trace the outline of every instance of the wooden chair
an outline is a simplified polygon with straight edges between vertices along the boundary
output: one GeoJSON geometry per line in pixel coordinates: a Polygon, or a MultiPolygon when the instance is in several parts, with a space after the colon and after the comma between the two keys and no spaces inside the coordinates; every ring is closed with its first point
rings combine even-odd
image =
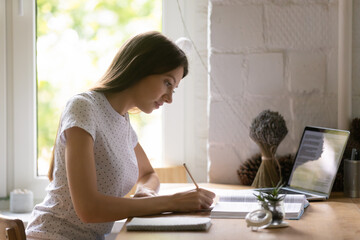
{"type": "MultiPolygon", "coordinates": [[[[181,165],[178,165],[174,166],[170,166],[166,167],[154,168],[154,170],[157,174],[161,183],[186,183],[187,181],[187,177],[185,168],[181,165]]],[[[135,193],[136,189],[136,184],[125,197],[129,197],[135,193]]]]}
{"type": "Polygon", "coordinates": [[[186,183],[187,181],[187,177],[185,168],[181,165],[177,166],[174,166],[158,168],[154,168],[155,171],[159,177],[160,182],[163,183],[186,183]]]}
{"type": "Polygon", "coordinates": [[[25,229],[22,220],[18,219],[11,219],[5,218],[0,216],[0,240],[26,240],[25,229]]]}

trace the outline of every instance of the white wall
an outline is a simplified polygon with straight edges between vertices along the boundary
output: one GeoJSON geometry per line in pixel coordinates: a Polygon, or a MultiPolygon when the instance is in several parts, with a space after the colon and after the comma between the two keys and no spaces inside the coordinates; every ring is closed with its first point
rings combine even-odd
{"type": "MultiPolygon", "coordinates": [[[[333,128],[337,128],[337,91],[338,1],[334,0],[280,0],[276,1],[256,0],[210,0],[209,20],[209,61],[210,65],[209,122],[208,156],[210,164],[209,171],[210,182],[239,183],[236,171],[241,163],[260,150],[248,136],[250,123],[262,110],[268,109],[279,112],[285,119],[289,132],[278,150],[278,154],[295,153],[304,125],[314,125],[333,128]]],[[[353,117],[360,117],[360,71],[358,66],[360,62],[360,17],[360,0],[354,0],[353,29],[353,117]]]]}

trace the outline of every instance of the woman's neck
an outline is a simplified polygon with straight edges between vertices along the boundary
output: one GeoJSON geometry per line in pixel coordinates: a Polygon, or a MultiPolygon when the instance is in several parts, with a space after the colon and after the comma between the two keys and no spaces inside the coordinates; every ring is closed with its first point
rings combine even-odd
{"type": "Polygon", "coordinates": [[[130,109],[134,107],[130,92],[126,90],[123,91],[115,93],[105,93],[105,96],[109,102],[113,109],[121,115],[124,116],[130,109]]]}

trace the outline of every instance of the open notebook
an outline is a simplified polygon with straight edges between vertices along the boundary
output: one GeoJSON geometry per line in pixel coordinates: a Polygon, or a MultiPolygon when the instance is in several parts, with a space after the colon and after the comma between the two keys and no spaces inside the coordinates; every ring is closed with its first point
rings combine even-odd
{"type": "MultiPolygon", "coordinates": [[[[294,164],[291,175],[287,184],[280,193],[289,194],[304,194],[308,200],[324,200],[329,198],[332,188],[349,136],[350,132],[348,131],[317,127],[307,126],[304,130],[294,162],[294,164]]],[[[261,191],[271,191],[271,188],[260,188],[261,191]]]]}
{"type": "MultiPolygon", "coordinates": [[[[218,202],[215,205],[211,212],[211,218],[245,218],[246,214],[260,208],[260,206],[256,197],[254,194],[258,195],[257,191],[251,190],[227,190],[224,189],[220,190],[214,190],[219,198],[218,202]]],[[[300,219],[303,213],[305,208],[309,205],[309,203],[304,195],[297,194],[295,195],[286,195],[284,200],[285,216],[286,219],[300,219]]]]}

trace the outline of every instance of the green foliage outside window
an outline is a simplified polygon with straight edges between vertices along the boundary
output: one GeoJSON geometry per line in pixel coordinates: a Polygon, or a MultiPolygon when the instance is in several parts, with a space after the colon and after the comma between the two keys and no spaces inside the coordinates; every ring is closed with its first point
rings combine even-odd
{"type": "MultiPolygon", "coordinates": [[[[161,31],[162,0],[41,0],[37,0],[37,24],[36,28],[37,36],[37,106],[38,140],[38,175],[46,175],[48,167],[48,162],[54,142],[61,112],[68,98],[75,94],[86,90],[101,77],[119,48],[128,38],[138,33],[151,30],[161,31]]],[[[132,123],[141,130],[142,127],[152,121],[149,117],[142,114],[131,115],[132,123]]],[[[138,132],[139,138],[142,134],[138,132]]]]}

